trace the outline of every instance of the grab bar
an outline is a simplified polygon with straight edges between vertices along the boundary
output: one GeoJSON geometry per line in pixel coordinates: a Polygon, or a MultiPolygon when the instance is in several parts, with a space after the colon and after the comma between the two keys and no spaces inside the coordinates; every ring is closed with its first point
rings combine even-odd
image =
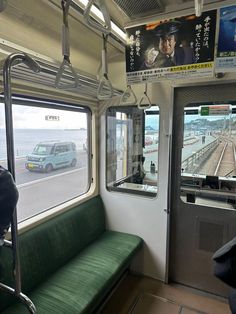
{"type": "Polygon", "coordinates": [[[120,104],[121,105],[136,105],[137,101],[137,98],[134,92],[131,87],[131,85],[127,85],[127,89],[124,92],[121,97],[120,104]],[[133,96],[133,100],[129,100],[132,99],[132,95],[133,96]]]}
{"type": "MultiPolygon", "coordinates": [[[[24,53],[13,53],[7,57],[3,67],[4,94],[5,110],[6,133],[7,155],[8,171],[10,171],[15,181],[14,147],[13,128],[12,103],[11,78],[11,68],[16,65],[22,63],[26,64],[31,70],[37,73],[40,72],[40,66],[30,57],[24,53]]],[[[21,276],[20,269],[19,248],[18,243],[17,220],[17,213],[15,208],[12,218],[11,223],[12,251],[13,249],[13,262],[15,281],[15,290],[1,283],[0,285],[0,289],[6,292],[13,294],[22,302],[26,305],[30,313],[36,313],[36,309],[32,301],[26,296],[21,292],[21,276]]],[[[7,246],[11,246],[9,242],[7,242],[7,246]]]]}
{"type": "Polygon", "coordinates": [[[108,35],[106,35],[102,34],[103,39],[102,58],[102,68],[103,76],[101,80],[100,81],[97,93],[97,98],[100,100],[105,100],[111,98],[113,94],[113,88],[111,83],[108,77],[108,71],[107,52],[107,39],[108,35]],[[102,91],[106,92],[106,94],[102,93],[102,91]],[[107,89],[104,88],[107,87],[107,89]]]}
{"type": "Polygon", "coordinates": [[[88,25],[93,28],[103,33],[104,34],[110,34],[111,30],[111,21],[109,13],[105,3],[103,0],[90,0],[87,5],[84,12],[84,18],[88,25]],[[95,3],[97,4],[104,18],[105,24],[104,26],[101,25],[93,19],[92,18],[90,14],[92,7],[95,3]]]}
{"type": "Polygon", "coordinates": [[[62,50],[63,60],[61,65],[57,73],[55,81],[55,86],[59,89],[70,89],[75,88],[79,85],[79,81],[78,76],[75,70],[74,70],[70,61],[70,43],[69,30],[69,26],[68,17],[71,0],[62,0],[61,3],[63,14],[62,36],[62,50]],[[71,83],[63,84],[62,81],[64,73],[67,72],[67,70],[71,73],[73,82],[71,83]]]}

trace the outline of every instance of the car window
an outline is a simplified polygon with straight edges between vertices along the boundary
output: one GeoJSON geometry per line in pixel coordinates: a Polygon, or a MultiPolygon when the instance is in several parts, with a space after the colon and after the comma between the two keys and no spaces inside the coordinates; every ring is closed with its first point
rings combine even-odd
{"type": "Polygon", "coordinates": [[[52,150],[52,146],[46,145],[37,145],[34,150],[33,152],[36,154],[41,155],[47,155],[51,154],[52,150]]]}

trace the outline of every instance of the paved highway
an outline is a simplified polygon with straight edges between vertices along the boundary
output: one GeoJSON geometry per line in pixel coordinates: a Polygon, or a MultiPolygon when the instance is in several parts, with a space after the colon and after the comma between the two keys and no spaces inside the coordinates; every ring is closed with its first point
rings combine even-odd
{"type": "Polygon", "coordinates": [[[86,192],[88,188],[87,185],[87,168],[84,167],[79,169],[69,170],[62,173],[56,173],[56,170],[53,175],[18,186],[19,193],[20,195],[17,207],[18,217],[18,221],[21,221],[36,214],[53,207],[68,200],[72,199],[86,192]]]}
{"type": "MultiPolygon", "coordinates": [[[[20,158],[16,158],[15,164],[16,172],[16,181],[17,185],[19,185],[37,180],[39,180],[43,178],[54,176],[56,174],[64,173],[68,171],[71,171],[72,167],[67,167],[55,170],[49,173],[37,172],[32,172],[28,171],[25,167],[25,163],[26,161],[25,157],[18,157],[20,158]]],[[[72,169],[78,169],[83,167],[87,167],[87,153],[84,151],[78,151],[77,156],[77,165],[72,169]]],[[[7,161],[2,161],[0,162],[3,167],[7,167],[6,162],[7,161]]]]}
{"type": "MultiPolygon", "coordinates": [[[[25,157],[17,158],[15,162],[16,174],[16,181],[19,192],[19,199],[17,207],[18,221],[21,221],[36,214],[73,198],[87,191],[87,184],[88,180],[87,169],[87,153],[84,151],[79,151],[77,157],[78,162],[75,168],[67,167],[56,170],[49,173],[37,172],[30,172],[25,167],[25,157]]],[[[6,161],[1,161],[0,164],[4,167],[6,167],[6,161]]]]}

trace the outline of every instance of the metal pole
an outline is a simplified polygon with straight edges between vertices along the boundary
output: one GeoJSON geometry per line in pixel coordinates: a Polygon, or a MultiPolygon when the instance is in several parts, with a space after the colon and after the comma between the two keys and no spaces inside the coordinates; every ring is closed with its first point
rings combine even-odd
{"type": "MultiPolygon", "coordinates": [[[[12,109],[12,102],[11,79],[11,67],[20,63],[25,63],[32,71],[36,72],[40,72],[40,68],[38,64],[32,59],[24,53],[15,53],[10,55],[9,55],[4,64],[3,70],[4,92],[5,112],[6,132],[7,154],[7,159],[8,169],[11,173],[15,181],[15,173],[14,150],[13,122],[12,109]]],[[[20,260],[19,257],[18,234],[17,229],[17,212],[16,208],[15,208],[11,222],[12,247],[13,251],[13,262],[15,282],[15,294],[18,298],[22,299],[21,288],[20,260]]]]}

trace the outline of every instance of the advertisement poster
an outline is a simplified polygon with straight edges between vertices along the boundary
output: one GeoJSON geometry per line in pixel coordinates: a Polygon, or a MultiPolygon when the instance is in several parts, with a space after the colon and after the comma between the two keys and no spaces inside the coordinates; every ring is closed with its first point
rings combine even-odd
{"type": "Polygon", "coordinates": [[[217,54],[216,65],[216,72],[232,72],[236,71],[236,5],[232,6],[226,7],[220,9],[220,23],[217,54]]]}
{"type": "Polygon", "coordinates": [[[213,76],[214,58],[215,32],[216,28],[216,10],[204,12],[200,18],[194,15],[156,22],[151,24],[147,24],[127,29],[126,61],[127,83],[130,84],[158,81],[165,79],[188,78],[202,77],[209,76],[213,76]]]}

